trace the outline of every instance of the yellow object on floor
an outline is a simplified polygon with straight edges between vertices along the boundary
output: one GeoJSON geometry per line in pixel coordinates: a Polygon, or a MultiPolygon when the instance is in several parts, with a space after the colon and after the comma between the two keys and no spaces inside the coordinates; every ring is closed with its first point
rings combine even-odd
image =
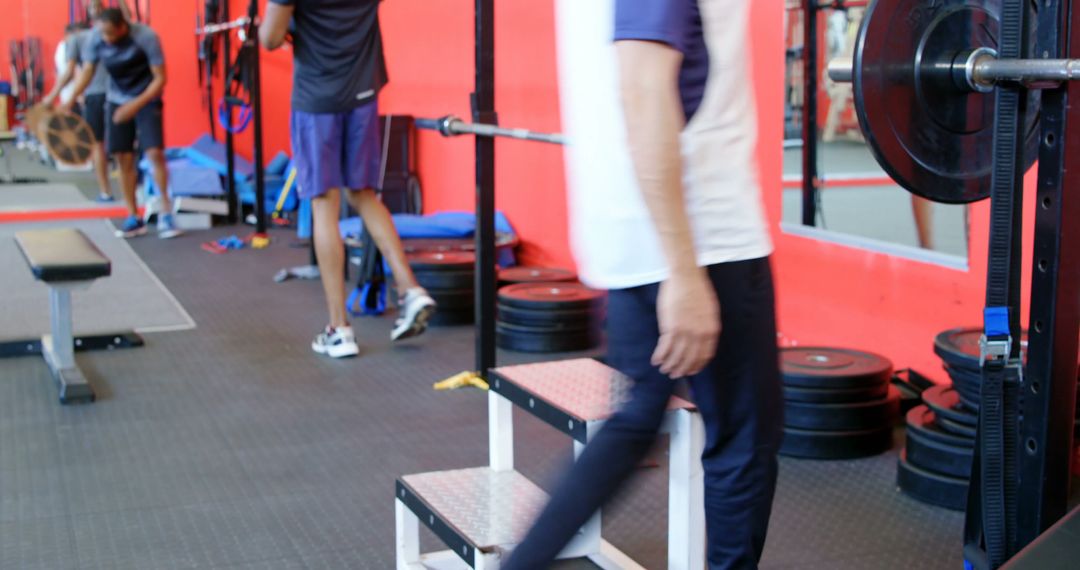
{"type": "Polygon", "coordinates": [[[478,373],[466,371],[434,384],[434,390],[451,390],[471,386],[483,390],[488,390],[489,386],[487,382],[482,379],[478,373]]]}
{"type": "Polygon", "coordinates": [[[250,242],[252,249],[263,249],[267,248],[270,244],[270,238],[265,234],[254,234],[251,238],[250,242]]]}

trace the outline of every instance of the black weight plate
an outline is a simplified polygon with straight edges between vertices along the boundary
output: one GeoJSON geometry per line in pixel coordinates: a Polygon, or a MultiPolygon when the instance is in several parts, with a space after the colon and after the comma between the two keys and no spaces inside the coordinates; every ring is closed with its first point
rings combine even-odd
{"type": "Polygon", "coordinates": [[[944,417],[936,416],[935,421],[938,426],[943,430],[949,433],[962,437],[973,439],[976,437],[977,429],[975,426],[970,426],[944,417]]]}
{"type": "Polygon", "coordinates": [[[946,419],[952,422],[974,427],[978,424],[978,415],[962,407],[958,393],[950,386],[938,385],[923,392],[922,397],[924,402],[939,420],[946,419]]]}
{"type": "Polygon", "coordinates": [[[414,271],[453,271],[460,272],[473,270],[475,263],[475,254],[470,252],[456,251],[446,252],[423,252],[408,255],[408,262],[414,271]]]}
{"type": "Polygon", "coordinates": [[[881,384],[888,384],[892,374],[892,365],[890,361],[876,354],[852,350],[822,347],[789,347],[781,349],[781,366],[784,385],[801,388],[819,388],[840,389],[857,388],[881,384]]]}
{"type": "Polygon", "coordinates": [[[934,473],[966,479],[970,478],[974,453],[973,448],[969,447],[950,446],[923,436],[912,430],[908,430],[905,451],[908,461],[914,466],[934,473]]]}
{"type": "Polygon", "coordinates": [[[580,283],[523,283],[504,287],[499,290],[499,300],[501,304],[509,307],[538,310],[558,310],[591,309],[603,306],[605,299],[605,294],[601,291],[591,289],[580,283]]]}
{"type": "Polygon", "coordinates": [[[508,330],[498,325],[497,330],[497,345],[501,348],[520,352],[537,353],[553,353],[582,351],[591,349],[599,345],[602,335],[599,331],[584,331],[576,333],[538,334],[527,334],[508,330]]]}
{"type": "MultiPolygon", "coordinates": [[[[940,0],[931,3],[906,0],[880,0],[871,3],[865,12],[854,51],[854,101],[859,122],[875,157],[892,179],[911,192],[940,203],[969,203],[989,197],[995,111],[995,94],[972,93],[957,88],[950,73],[930,73],[962,52],[982,47],[996,48],[999,25],[1000,0],[940,0]]],[[[1031,166],[1036,155],[1039,132],[1036,111],[1031,112],[1021,136],[1026,136],[1026,165],[1031,166]]],[[[1029,109],[1037,109],[1038,94],[1030,93],[1029,109]]]]}
{"type": "Polygon", "coordinates": [[[921,393],[916,387],[901,379],[894,377],[890,382],[900,393],[900,411],[901,415],[906,416],[909,411],[922,403],[921,397],[921,393]]]}
{"type": "Polygon", "coordinates": [[[844,404],[814,404],[785,401],[785,421],[786,427],[801,429],[825,431],[853,431],[874,429],[893,425],[899,412],[899,392],[889,384],[887,397],[875,401],[844,404]]]}
{"type": "Polygon", "coordinates": [[[902,491],[912,497],[922,502],[954,510],[962,511],[966,509],[968,489],[968,483],[966,479],[937,474],[913,465],[908,461],[905,453],[902,451],[898,464],[897,483],[902,491]]]}
{"type": "MultiPolygon", "coordinates": [[[[980,351],[979,343],[984,329],[977,327],[962,327],[943,331],[936,336],[934,344],[934,351],[946,364],[948,369],[955,369],[975,375],[981,384],[981,368],[979,363],[980,351]]],[[[1021,343],[1026,344],[1028,339],[1026,330],[1021,333],[1021,343]]]]}
{"type": "Polygon", "coordinates": [[[498,275],[498,280],[501,285],[506,285],[522,283],[541,283],[574,282],[577,280],[577,275],[573,272],[565,269],[521,266],[501,270],[498,275]]]}
{"type": "Polygon", "coordinates": [[[962,406],[973,413],[978,413],[979,407],[979,399],[978,395],[973,396],[969,396],[963,393],[958,390],[957,393],[962,406]]]}
{"type": "Polygon", "coordinates": [[[498,309],[498,317],[500,321],[510,324],[526,326],[544,326],[556,323],[602,323],[605,312],[601,309],[542,310],[522,309],[499,304],[498,309]]]}
{"type": "Polygon", "coordinates": [[[472,307],[461,309],[447,309],[439,308],[429,320],[429,325],[438,327],[445,326],[467,325],[475,323],[475,312],[472,307]]]}
{"type": "MultiPolygon", "coordinates": [[[[444,252],[475,251],[475,240],[471,238],[412,238],[402,240],[403,247],[406,253],[444,252]]],[[[501,248],[511,247],[517,243],[517,238],[511,234],[499,232],[496,235],[496,247],[501,248]]]]}
{"type": "Polygon", "coordinates": [[[888,395],[889,384],[874,384],[865,387],[844,389],[802,388],[787,386],[783,387],[785,401],[808,403],[835,404],[867,402],[883,399],[888,395]]]}
{"type": "Polygon", "coordinates": [[[455,270],[449,271],[439,270],[435,271],[429,270],[415,270],[414,274],[418,283],[423,287],[427,289],[456,290],[464,290],[473,288],[475,275],[472,270],[463,271],[455,270]]]}
{"type": "Polygon", "coordinates": [[[460,309],[470,309],[475,306],[475,295],[473,290],[441,290],[429,289],[428,293],[436,302],[439,309],[447,309],[451,310],[460,309]]]}
{"type": "Polygon", "coordinates": [[[888,451],[893,445],[893,427],[889,425],[870,430],[852,431],[816,431],[785,428],[783,441],[779,453],[785,456],[808,459],[853,459],[874,456],[888,451]]]}
{"type": "Polygon", "coordinates": [[[945,431],[939,427],[932,411],[925,405],[919,405],[907,413],[906,420],[908,433],[915,433],[924,438],[949,446],[956,447],[973,448],[975,442],[974,438],[961,436],[945,431]]]}
{"type": "Polygon", "coordinates": [[[587,322],[556,322],[539,325],[522,325],[508,322],[501,320],[497,320],[497,328],[510,334],[538,335],[575,334],[582,334],[589,332],[596,334],[600,331],[600,327],[597,323],[587,322]]]}

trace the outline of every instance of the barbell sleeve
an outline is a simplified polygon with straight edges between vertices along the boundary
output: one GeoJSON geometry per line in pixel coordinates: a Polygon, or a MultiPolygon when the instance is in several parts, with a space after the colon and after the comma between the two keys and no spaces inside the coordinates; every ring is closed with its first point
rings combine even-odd
{"type": "MultiPolygon", "coordinates": [[[[1056,85],[1066,81],[1080,80],[1080,60],[1060,59],[998,59],[995,52],[988,48],[980,48],[959,55],[955,61],[947,61],[924,70],[932,70],[932,73],[949,73],[957,79],[958,85],[979,92],[988,92],[998,83],[1016,83],[1028,86],[1056,85]]],[[[852,58],[836,58],[828,62],[827,75],[833,81],[839,83],[852,83],[854,73],[854,67],[852,58]]]]}
{"type": "Polygon", "coordinates": [[[420,129],[439,131],[443,136],[450,137],[469,134],[477,136],[509,138],[528,141],[562,145],[566,143],[565,137],[558,133],[542,133],[524,129],[507,128],[481,123],[467,123],[454,116],[447,116],[437,119],[415,119],[415,126],[420,129]]]}

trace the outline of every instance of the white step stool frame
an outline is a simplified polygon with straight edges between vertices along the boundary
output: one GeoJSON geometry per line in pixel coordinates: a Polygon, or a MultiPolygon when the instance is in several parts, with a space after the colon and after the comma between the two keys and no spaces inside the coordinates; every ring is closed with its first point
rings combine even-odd
{"type": "MultiPolygon", "coordinates": [[[[704,500],[704,474],[700,458],[704,448],[704,428],[701,418],[695,411],[681,408],[667,411],[661,431],[670,435],[669,467],[668,570],[700,570],[706,567],[704,500]]],[[[399,497],[395,501],[397,570],[415,570],[469,568],[468,564],[454,552],[449,550],[426,554],[420,552],[419,519],[399,497]]],[[[605,570],[646,570],[641,565],[603,539],[601,532],[602,515],[598,511],[560,555],[559,559],[586,557],[605,570]]],[[[513,403],[493,389],[489,394],[489,467],[496,471],[512,471],[514,467],[513,422],[513,403]]],[[[474,570],[498,570],[501,562],[499,553],[484,553],[476,551],[474,570]]],[[[586,441],[591,441],[603,424],[603,420],[585,422],[586,441]]],[[[584,451],[585,445],[576,439],[574,443],[575,459],[584,451]]]]}

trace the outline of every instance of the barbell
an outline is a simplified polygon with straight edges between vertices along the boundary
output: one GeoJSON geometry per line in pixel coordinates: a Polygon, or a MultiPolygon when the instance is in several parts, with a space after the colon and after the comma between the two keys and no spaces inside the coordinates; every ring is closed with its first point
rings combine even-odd
{"type": "Polygon", "coordinates": [[[506,128],[484,123],[467,123],[452,115],[448,115],[437,119],[415,119],[415,126],[420,129],[437,131],[446,137],[451,137],[463,135],[471,135],[489,137],[499,137],[561,145],[566,144],[566,138],[560,133],[544,133],[518,128],[506,128]]]}
{"type": "MultiPolygon", "coordinates": [[[[993,128],[996,109],[994,91],[998,85],[1019,85],[1027,89],[1024,136],[1025,166],[1030,167],[1036,157],[1039,135],[1038,117],[1039,89],[1058,87],[1062,82],[1080,79],[1080,60],[1042,59],[1000,59],[996,51],[1000,26],[1001,0],[936,0],[932,2],[913,2],[909,0],[878,0],[869,5],[863,17],[852,59],[830,61],[826,70],[832,81],[853,83],[855,112],[875,158],[896,182],[913,193],[940,203],[969,203],[989,197],[993,150],[993,128]]],[[[1026,43],[1034,46],[1034,31],[1026,43]]]]}

